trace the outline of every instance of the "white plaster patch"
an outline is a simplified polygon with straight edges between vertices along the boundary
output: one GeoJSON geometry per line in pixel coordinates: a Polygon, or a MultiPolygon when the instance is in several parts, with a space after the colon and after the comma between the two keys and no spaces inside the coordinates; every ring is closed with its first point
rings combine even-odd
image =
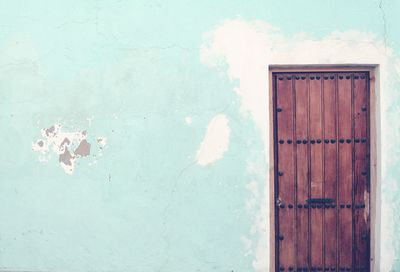
{"type": "MultiPolygon", "coordinates": [[[[98,152],[99,150],[98,155],[99,157],[103,156],[103,152],[107,147],[107,138],[105,137],[98,137],[96,140],[98,147],[98,152]]],[[[97,163],[97,160],[96,160],[92,163],[95,164],[97,163]]]]}
{"type": "MultiPolygon", "coordinates": [[[[400,109],[396,108],[396,113],[391,115],[385,114],[394,100],[399,102],[399,95],[393,87],[394,83],[399,81],[400,63],[398,56],[380,40],[372,34],[351,30],[343,32],[334,32],[321,39],[317,39],[304,33],[300,33],[289,37],[284,35],[276,28],[262,21],[246,21],[238,19],[226,21],[211,31],[205,34],[203,44],[200,50],[200,57],[203,64],[216,69],[219,73],[224,74],[233,81],[237,81],[238,85],[232,90],[241,98],[241,110],[244,116],[248,116],[252,118],[260,130],[264,143],[265,160],[269,162],[268,137],[269,132],[268,65],[275,64],[380,64],[380,75],[381,129],[385,132],[386,138],[382,143],[382,176],[385,177],[385,161],[392,159],[397,159],[394,151],[399,144],[396,138],[399,127],[397,119],[400,114],[400,109]]],[[[269,271],[269,211],[268,207],[269,199],[269,182],[268,176],[257,208],[258,214],[254,222],[253,230],[256,229],[258,234],[258,244],[255,249],[253,265],[256,271],[269,271]]],[[[390,250],[394,253],[394,244],[386,239],[382,254],[381,265],[382,271],[388,271],[394,260],[394,254],[386,254],[390,250]]],[[[383,217],[382,224],[382,233],[393,232],[393,221],[383,217]]],[[[383,183],[381,188],[384,189],[391,185],[383,183]]],[[[263,172],[269,167],[263,166],[263,172]]]]}
{"type": "Polygon", "coordinates": [[[107,138],[105,137],[98,137],[97,140],[97,144],[100,146],[98,147],[104,148],[107,144],[107,138]]]}
{"type": "MultiPolygon", "coordinates": [[[[62,167],[67,174],[72,174],[74,170],[77,159],[91,155],[90,154],[91,145],[87,140],[87,130],[82,131],[68,132],[63,131],[61,124],[54,124],[52,127],[41,129],[42,138],[33,143],[32,144],[32,149],[37,152],[39,152],[39,161],[44,162],[48,162],[51,158],[50,153],[55,154],[58,158],[60,166],[62,167]]],[[[107,144],[103,138],[100,144],[104,147],[107,144]]]]}
{"type": "Polygon", "coordinates": [[[91,126],[92,122],[94,118],[93,114],[91,117],[86,118],[87,121],[89,126],[91,126]]]}
{"type": "Polygon", "coordinates": [[[34,143],[32,143],[32,149],[35,151],[39,152],[43,154],[47,152],[48,152],[49,148],[47,142],[41,139],[38,140],[34,143]]]}
{"type": "Polygon", "coordinates": [[[224,154],[228,149],[230,137],[230,130],[227,117],[223,114],[219,114],[212,119],[208,125],[206,133],[204,138],[197,152],[196,160],[199,165],[205,166],[218,160],[222,158],[224,154]]]}
{"type": "Polygon", "coordinates": [[[245,252],[244,256],[247,256],[252,254],[252,241],[248,238],[246,236],[242,236],[241,239],[242,242],[245,246],[245,252]]]}
{"type": "MultiPolygon", "coordinates": [[[[394,225],[394,220],[395,216],[394,212],[394,208],[391,204],[386,201],[382,201],[381,208],[381,221],[386,223],[385,229],[381,231],[381,241],[391,241],[396,240],[396,234],[395,236],[396,231],[394,225]]],[[[395,259],[395,251],[390,243],[383,243],[381,250],[381,271],[391,271],[393,262],[395,259]]]]}
{"type": "Polygon", "coordinates": [[[193,124],[192,123],[192,117],[188,116],[189,117],[185,117],[185,122],[189,125],[193,124]]]}
{"type": "Polygon", "coordinates": [[[247,190],[251,193],[251,197],[248,198],[245,205],[247,210],[251,213],[256,207],[256,206],[258,199],[259,194],[258,189],[257,182],[253,180],[246,185],[247,190]]]}

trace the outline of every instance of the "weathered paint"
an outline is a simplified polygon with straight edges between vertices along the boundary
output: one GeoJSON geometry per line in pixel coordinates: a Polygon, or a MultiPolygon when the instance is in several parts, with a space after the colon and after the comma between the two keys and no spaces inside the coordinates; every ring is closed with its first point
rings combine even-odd
{"type": "MultiPolygon", "coordinates": [[[[51,152],[56,155],[58,155],[58,161],[67,174],[73,174],[76,160],[82,157],[86,157],[90,155],[91,144],[87,140],[88,135],[86,130],[73,132],[64,132],[61,124],[54,124],[48,128],[42,129],[41,132],[43,138],[38,140],[34,143],[32,143],[32,149],[37,152],[39,152],[39,161],[44,162],[49,162],[51,157],[51,152]]],[[[99,155],[102,155],[102,152],[106,144],[105,138],[99,137],[97,140],[99,155]]]]}
{"type": "Polygon", "coordinates": [[[0,120],[2,148],[0,162],[0,267],[4,270],[84,271],[269,271],[268,142],[268,64],[335,63],[375,63],[380,65],[381,132],[382,138],[381,271],[400,271],[400,236],[396,231],[400,226],[397,212],[400,208],[398,177],[400,173],[399,151],[400,79],[400,33],[398,13],[400,3],[396,1],[336,1],[332,4],[322,1],[255,1],[196,1],[188,3],[180,1],[62,1],[0,2],[0,120]]]}

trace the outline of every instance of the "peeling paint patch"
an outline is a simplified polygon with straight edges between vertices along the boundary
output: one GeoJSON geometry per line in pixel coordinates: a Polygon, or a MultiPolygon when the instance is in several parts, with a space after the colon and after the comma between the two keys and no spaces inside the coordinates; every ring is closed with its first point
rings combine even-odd
{"type": "Polygon", "coordinates": [[[45,132],[46,136],[51,137],[49,136],[54,136],[55,134],[55,126],[53,125],[54,126],[49,127],[51,128],[45,129],[45,132]]]}
{"type": "MultiPolygon", "coordinates": [[[[55,124],[47,128],[42,129],[41,132],[42,138],[33,143],[32,146],[33,151],[39,152],[39,161],[44,162],[48,162],[53,154],[57,155],[60,166],[62,167],[67,174],[72,174],[74,170],[77,159],[89,156],[91,151],[91,144],[89,143],[87,138],[88,134],[86,130],[71,132],[63,132],[61,124],[55,124]]],[[[98,138],[97,143],[101,150],[106,146],[105,138],[98,138]]]]}
{"type": "Polygon", "coordinates": [[[222,158],[224,154],[228,149],[230,137],[230,129],[228,125],[228,120],[226,116],[222,114],[219,114],[212,119],[208,125],[206,133],[204,138],[197,152],[197,163],[200,165],[205,166],[218,160],[222,158]]]}
{"type": "Polygon", "coordinates": [[[369,193],[366,189],[364,192],[364,202],[366,205],[365,209],[364,210],[364,221],[367,223],[368,218],[370,209],[370,205],[369,201],[370,197],[369,193]]]}
{"type": "Polygon", "coordinates": [[[98,145],[100,148],[104,148],[105,147],[107,143],[107,139],[104,137],[98,137],[96,140],[98,145]]]}
{"type": "MultiPolygon", "coordinates": [[[[107,138],[105,137],[98,137],[96,140],[98,148],[98,155],[99,157],[103,156],[103,152],[104,150],[107,146],[107,138]]],[[[93,162],[96,163],[97,163],[97,161],[93,162]]]]}
{"type": "Polygon", "coordinates": [[[35,151],[39,152],[44,153],[48,151],[48,146],[46,142],[44,140],[40,139],[41,140],[38,140],[34,143],[32,143],[32,149],[35,151]]]}
{"type": "Polygon", "coordinates": [[[79,144],[79,146],[74,150],[75,155],[85,157],[83,156],[88,156],[90,153],[90,143],[88,143],[86,139],[83,139],[79,144]]]}
{"type": "Polygon", "coordinates": [[[75,158],[77,157],[73,156],[72,155],[66,146],[64,153],[60,154],[59,157],[59,162],[63,169],[68,173],[72,173],[74,169],[75,158]]]}

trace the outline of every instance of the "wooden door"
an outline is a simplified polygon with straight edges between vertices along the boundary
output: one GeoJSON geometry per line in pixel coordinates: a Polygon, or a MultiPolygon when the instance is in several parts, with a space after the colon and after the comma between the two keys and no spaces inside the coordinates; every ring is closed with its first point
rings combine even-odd
{"type": "Polygon", "coordinates": [[[370,271],[370,183],[369,170],[370,152],[369,109],[369,72],[340,72],[325,72],[273,73],[274,150],[275,170],[275,233],[276,271],[370,271]]]}

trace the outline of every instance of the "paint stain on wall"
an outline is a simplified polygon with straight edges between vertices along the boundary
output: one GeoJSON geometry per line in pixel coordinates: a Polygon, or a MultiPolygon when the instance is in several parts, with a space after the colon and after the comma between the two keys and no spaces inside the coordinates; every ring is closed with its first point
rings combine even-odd
{"type": "MultiPolygon", "coordinates": [[[[34,151],[39,153],[38,161],[45,162],[50,162],[52,155],[58,156],[58,162],[67,174],[73,174],[76,163],[80,158],[87,157],[91,154],[91,145],[87,139],[88,135],[87,130],[71,132],[64,132],[61,124],[55,124],[47,128],[43,128],[41,131],[42,138],[31,144],[34,151]]],[[[98,137],[96,141],[101,156],[102,152],[106,145],[106,139],[103,137],[98,137]]]]}

